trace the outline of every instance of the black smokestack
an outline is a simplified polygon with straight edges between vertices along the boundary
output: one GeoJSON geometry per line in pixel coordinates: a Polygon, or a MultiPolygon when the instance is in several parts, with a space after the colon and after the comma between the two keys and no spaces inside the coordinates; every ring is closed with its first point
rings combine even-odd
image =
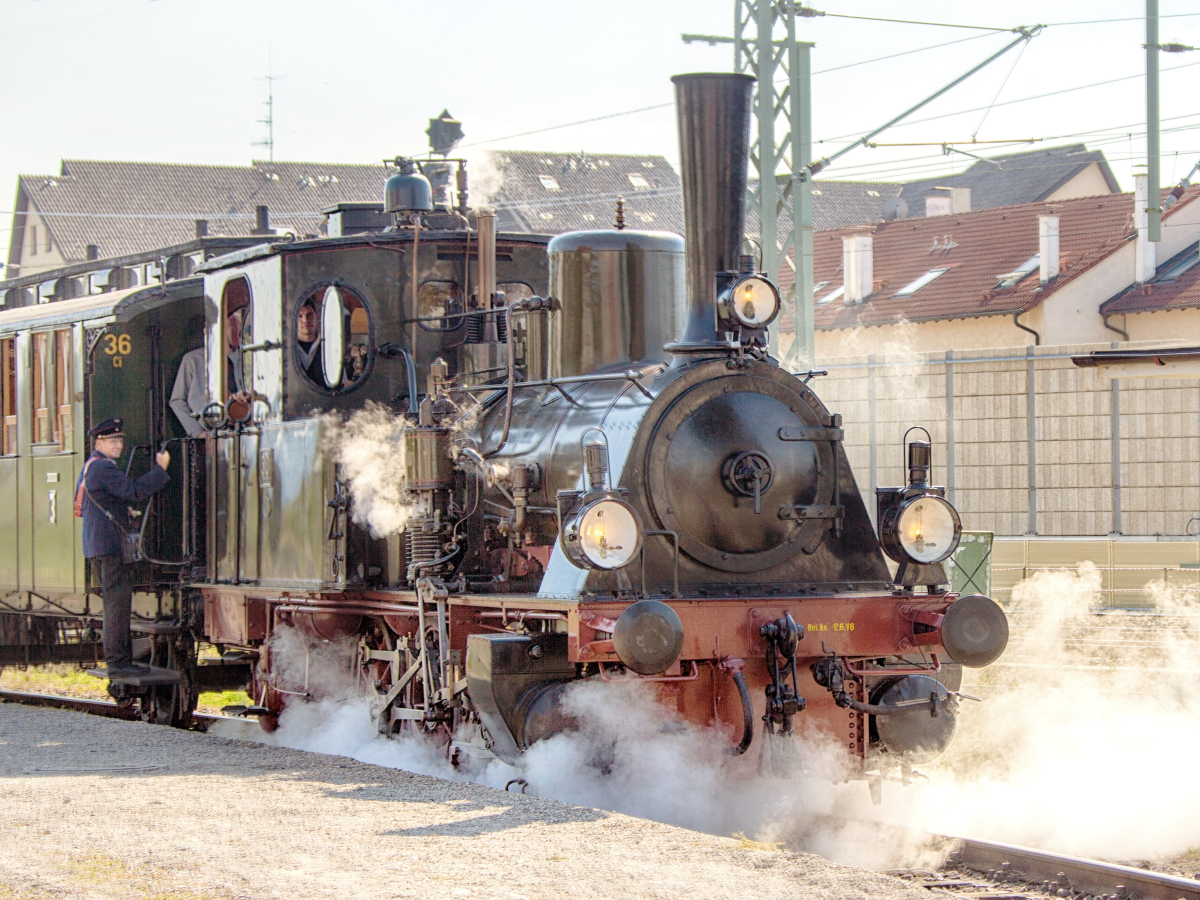
{"type": "Polygon", "coordinates": [[[753,77],[739,74],[705,73],[674,76],[680,148],[681,172],[684,206],[689,312],[679,343],[685,345],[707,345],[717,340],[714,281],[714,272],[737,270],[737,250],[744,237],[753,77]]]}

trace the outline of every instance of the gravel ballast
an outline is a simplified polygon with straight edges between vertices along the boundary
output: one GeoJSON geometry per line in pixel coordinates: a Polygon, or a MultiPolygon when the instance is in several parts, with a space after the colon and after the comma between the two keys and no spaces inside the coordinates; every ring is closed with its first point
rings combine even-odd
{"type": "Polygon", "coordinates": [[[895,878],[831,863],[822,858],[699,833],[638,818],[365,764],[353,760],[64,711],[0,704],[0,897],[141,898],[160,900],[259,897],[416,898],[420,897],[523,898],[725,898],[783,897],[918,900],[929,895],[895,878]]]}

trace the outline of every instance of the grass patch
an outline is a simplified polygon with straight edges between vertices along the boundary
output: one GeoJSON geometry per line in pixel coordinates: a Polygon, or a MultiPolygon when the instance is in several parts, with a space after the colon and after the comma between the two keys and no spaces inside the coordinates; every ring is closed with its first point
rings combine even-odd
{"type": "Polygon", "coordinates": [[[764,851],[777,851],[781,850],[783,846],[783,842],[773,842],[771,843],[758,841],[748,838],[744,832],[736,832],[732,836],[738,840],[738,849],[744,849],[764,851]]]}
{"type": "MultiPolygon", "coordinates": [[[[52,664],[21,669],[6,666],[0,674],[0,687],[8,690],[92,699],[110,700],[107,690],[107,680],[93,677],[72,664],[52,664]]],[[[231,705],[252,706],[253,702],[246,692],[241,690],[202,692],[198,699],[198,710],[211,714],[219,714],[223,707],[231,705]]]]}
{"type": "Polygon", "coordinates": [[[204,692],[199,695],[197,708],[202,711],[210,713],[219,714],[223,707],[233,705],[252,706],[253,702],[247,693],[241,690],[227,690],[216,692],[204,692]]]}
{"type": "Polygon", "coordinates": [[[0,686],[7,690],[53,694],[92,699],[109,699],[106,680],[92,677],[73,664],[52,664],[21,669],[6,666],[0,674],[0,686]]]}

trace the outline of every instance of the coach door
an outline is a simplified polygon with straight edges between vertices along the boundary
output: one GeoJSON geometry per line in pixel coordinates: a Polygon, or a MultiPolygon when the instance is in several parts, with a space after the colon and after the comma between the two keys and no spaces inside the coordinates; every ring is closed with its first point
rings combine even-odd
{"type": "Polygon", "coordinates": [[[77,560],[81,553],[80,531],[73,513],[73,497],[77,467],[76,441],[73,398],[81,387],[75,346],[78,329],[67,328],[33,333],[30,350],[30,380],[32,419],[31,453],[32,484],[33,584],[36,592],[71,593],[76,590],[77,560]]]}
{"type": "Polygon", "coordinates": [[[0,504],[0,588],[14,592],[18,587],[18,542],[20,534],[18,508],[24,505],[17,502],[18,492],[19,437],[17,421],[17,375],[18,369],[16,336],[0,339],[0,430],[0,496],[11,500],[0,504]]]}

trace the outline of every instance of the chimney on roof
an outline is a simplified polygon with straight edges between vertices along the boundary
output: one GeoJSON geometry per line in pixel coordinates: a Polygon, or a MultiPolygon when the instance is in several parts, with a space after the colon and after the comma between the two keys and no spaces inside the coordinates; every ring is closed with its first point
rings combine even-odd
{"type": "Polygon", "coordinates": [[[1148,212],[1149,186],[1147,173],[1143,170],[1134,174],[1135,191],[1134,204],[1134,221],[1137,231],[1135,247],[1135,281],[1140,284],[1152,278],[1156,270],[1156,246],[1148,240],[1148,212]]]}
{"type": "Polygon", "coordinates": [[[86,247],[86,260],[91,261],[100,259],[99,246],[95,244],[88,244],[86,247]]]}
{"type": "Polygon", "coordinates": [[[1039,254],[1040,282],[1044,284],[1058,276],[1060,270],[1059,217],[1055,216],[1043,215],[1038,217],[1039,235],[1039,254]]]}
{"type": "Polygon", "coordinates": [[[271,230],[269,216],[269,207],[265,205],[260,205],[255,207],[255,227],[252,234],[257,235],[263,235],[272,234],[271,230]]]}
{"type": "Polygon", "coordinates": [[[208,236],[208,220],[198,219],[194,221],[194,230],[195,238],[200,239],[208,236]]]}
{"type": "Polygon", "coordinates": [[[849,305],[857,304],[869,297],[873,288],[873,237],[869,234],[856,234],[843,237],[844,304],[849,305]]]}
{"type": "Polygon", "coordinates": [[[932,189],[926,198],[926,217],[966,213],[971,211],[971,189],[967,187],[952,187],[940,186],[932,189]]]}

